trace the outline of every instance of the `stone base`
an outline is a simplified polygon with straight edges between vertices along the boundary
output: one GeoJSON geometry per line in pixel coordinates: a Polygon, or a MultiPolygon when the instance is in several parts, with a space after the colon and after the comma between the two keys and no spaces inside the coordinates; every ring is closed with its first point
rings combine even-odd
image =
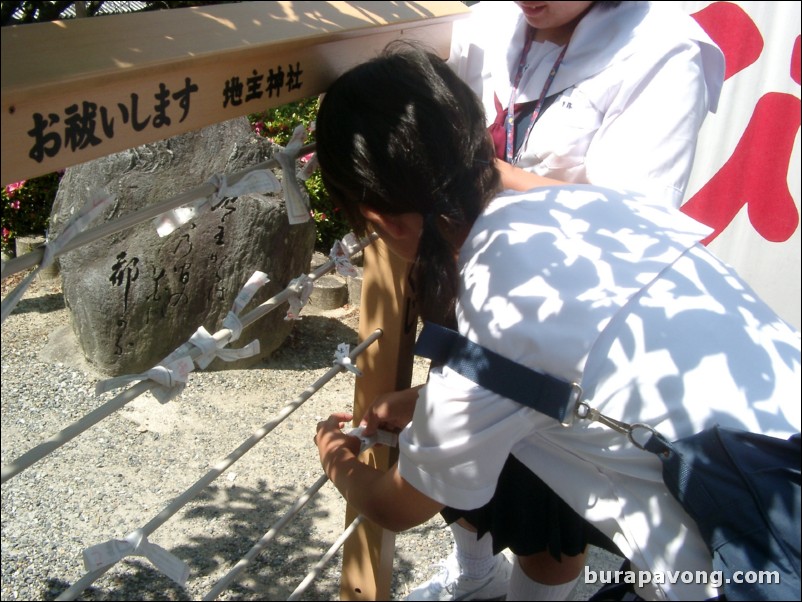
{"type": "Polygon", "coordinates": [[[340,308],[348,301],[348,288],[344,279],[338,275],[328,274],[317,279],[314,284],[314,288],[310,296],[309,303],[317,309],[322,310],[328,310],[340,308]]]}

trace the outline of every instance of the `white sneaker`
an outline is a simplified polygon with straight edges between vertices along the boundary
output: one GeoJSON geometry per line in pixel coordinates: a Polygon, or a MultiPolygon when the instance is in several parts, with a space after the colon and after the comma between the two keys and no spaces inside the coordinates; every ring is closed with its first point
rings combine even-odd
{"type": "Polygon", "coordinates": [[[498,554],[496,566],[485,579],[472,579],[461,575],[461,568],[453,552],[446,560],[439,563],[440,570],[434,577],[411,591],[405,600],[414,601],[445,601],[478,600],[505,600],[509,581],[512,570],[512,564],[504,554],[498,554]]]}

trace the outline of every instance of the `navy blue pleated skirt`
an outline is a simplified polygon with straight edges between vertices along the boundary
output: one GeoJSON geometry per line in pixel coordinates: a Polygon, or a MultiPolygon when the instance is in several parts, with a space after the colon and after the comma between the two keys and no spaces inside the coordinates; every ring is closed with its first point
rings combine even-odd
{"type": "Polygon", "coordinates": [[[555,559],[560,560],[562,555],[575,556],[583,552],[588,545],[595,545],[620,556],[620,552],[611,540],[571,508],[544,482],[511,454],[501,472],[493,498],[485,505],[477,509],[463,510],[447,507],[441,513],[448,524],[463,518],[477,529],[478,538],[488,532],[492,534],[494,554],[508,548],[516,555],[527,556],[548,550],[555,559]]]}

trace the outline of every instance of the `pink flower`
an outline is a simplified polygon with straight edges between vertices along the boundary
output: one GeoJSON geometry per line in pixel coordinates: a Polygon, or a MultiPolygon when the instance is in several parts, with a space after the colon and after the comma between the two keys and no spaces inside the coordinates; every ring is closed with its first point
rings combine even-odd
{"type": "Polygon", "coordinates": [[[312,156],[313,156],[314,152],[312,152],[300,157],[300,161],[303,163],[306,163],[311,160],[312,156]]]}
{"type": "Polygon", "coordinates": [[[20,207],[20,201],[18,200],[16,200],[12,202],[10,206],[13,209],[18,210],[20,207]]]}
{"type": "Polygon", "coordinates": [[[26,181],[27,180],[23,180],[18,182],[7,185],[5,189],[6,194],[10,197],[14,196],[14,193],[25,185],[26,181]]]}
{"type": "Polygon", "coordinates": [[[6,240],[10,237],[11,231],[4,227],[2,229],[2,239],[6,240]]]}

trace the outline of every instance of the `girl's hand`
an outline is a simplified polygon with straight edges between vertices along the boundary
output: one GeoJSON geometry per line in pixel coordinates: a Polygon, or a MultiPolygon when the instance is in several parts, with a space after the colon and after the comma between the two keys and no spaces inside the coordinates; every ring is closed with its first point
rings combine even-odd
{"type": "Polygon", "coordinates": [[[512,165],[500,159],[495,159],[495,166],[501,177],[501,182],[504,189],[524,192],[534,188],[548,186],[565,185],[566,183],[561,181],[537,175],[512,165]]]}
{"type": "Polygon", "coordinates": [[[397,463],[384,470],[379,470],[376,466],[361,462],[357,456],[361,447],[360,438],[344,434],[341,430],[352,418],[351,413],[335,413],[325,420],[318,423],[315,441],[319,450],[322,465],[326,475],[353,509],[378,525],[396,532],[408,529],[424,522],[443,509],[442,504],[426,496],[404,480],[398,473],[397,463]]]}
{"type": "Polygon", "coordinates": [[[373,435],[377,429],[381,429],[396,433],[400,432],[412,420],[420,386],[384,394],[378,397],[365,413],[360,423],[364,428],[364,434],[368,436],[373,435]]]}
{"type": "Polygon", "coordinates": [[[362,444],[357,437],[347,435],[341,431],[354,417],[349,413],[334,413],[325,420],[318,423],[316,435],[313,440],[318,448],[321,464],[327,476],[331,477],[331,469],[334,463],[340,459],[358,455],[362,444]]]}

